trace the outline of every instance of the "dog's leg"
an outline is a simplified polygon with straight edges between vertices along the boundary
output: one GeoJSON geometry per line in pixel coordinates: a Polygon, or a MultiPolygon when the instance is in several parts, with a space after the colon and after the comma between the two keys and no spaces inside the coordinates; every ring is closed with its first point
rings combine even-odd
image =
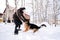
{"type": "Polygon", "coordinates": [[[26,29],[22,32],[24,32],[28,31],[30,27],[26,24],[24,24],[25,28],[26,29]]]}
{"type": "Polygon", "coordinates": [[[26,25],[24,32],[28,31],[28,27],[26,25]]]}
{"type": "Polygon", "coordinates": [[[24,31],[25,32],[29,30],[31,28],[27,27],[26,27],[24,31]]]}
{"type": "Polygon", "coordinates": [[[33,32],[34,33],[39,29],[34,29],[33,32]]]}

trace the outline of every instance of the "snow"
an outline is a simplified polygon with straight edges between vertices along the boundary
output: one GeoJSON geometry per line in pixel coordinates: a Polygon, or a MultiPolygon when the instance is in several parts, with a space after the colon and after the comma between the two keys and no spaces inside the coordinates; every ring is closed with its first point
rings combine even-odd
{"type": "Polygon", "coordinates": [[[21,25],[21,30],[22,28],[21,32],[20,30],[18,35],[14,35],[14,27],[15,29],[14,25],[15,27],[14,23],[10,23],[4,24],[6,23],[0,23],[0,40],[60,40],[60,26],[59,28],[60,24],[59,26],[58,24],[56,28],[54,25],[49,25],[48,23],[44,22],[41,24],[45,23],[47,26],[48,27],[44,27],[40,29],[35,33],[32,32],[32,30],[30,30],[27,32],[23,32],[24,28],[24,25],[21,25]]]}

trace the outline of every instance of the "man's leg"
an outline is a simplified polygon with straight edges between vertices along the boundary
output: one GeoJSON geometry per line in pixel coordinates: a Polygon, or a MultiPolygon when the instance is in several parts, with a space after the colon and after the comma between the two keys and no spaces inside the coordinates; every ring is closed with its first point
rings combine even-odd
{"type": "Polygon", "coordinates": [[[20,25],[19,24],[18,30],[21,31],[20,27],[22,26],[20,25]]]}
{"type": "Polygon", "coordinates": [[[17,30],[18,25],[16,25],[15,28],[14,34],[18,34],[18,28],[17,30]]]}

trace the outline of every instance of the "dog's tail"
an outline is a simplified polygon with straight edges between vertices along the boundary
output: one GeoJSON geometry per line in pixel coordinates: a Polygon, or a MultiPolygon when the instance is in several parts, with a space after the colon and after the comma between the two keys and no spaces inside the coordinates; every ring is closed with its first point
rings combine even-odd
{"type": "Polygon", "coordinates": [[[44,24],[43,23],[40,27],[40,28],[43,27],[48,27],[44,24]]]}

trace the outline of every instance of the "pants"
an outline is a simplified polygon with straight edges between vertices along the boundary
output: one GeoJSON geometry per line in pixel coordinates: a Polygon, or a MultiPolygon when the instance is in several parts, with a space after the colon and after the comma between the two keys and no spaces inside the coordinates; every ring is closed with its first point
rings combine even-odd
{"type": "Polygon", "coordinates": [[[15,29],[14,33],[17,34],[18,34],[18,29],[17,28],[21,29],[20,28],[22,23],[20,20],[14,20],[15,25],[15,29]]]}

